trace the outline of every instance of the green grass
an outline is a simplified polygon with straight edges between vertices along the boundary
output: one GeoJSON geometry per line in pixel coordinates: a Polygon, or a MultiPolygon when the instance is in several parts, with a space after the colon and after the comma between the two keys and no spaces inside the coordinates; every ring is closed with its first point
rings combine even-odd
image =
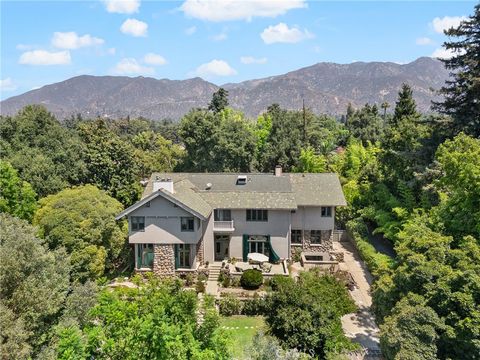
{"type": "Polygon", "coordinates": [[[257,331],[265,328],[265,323],[263,317],[259,316],[250,316],[236,315],[238,316],[224,317],[221,318],[220,323],[222,330],[229,334],[232,341],[231,348],[232,353],[235,359],[246,359],[244,355],[244,350],[247,345],[250,345],[253,337],[257,331]]]}

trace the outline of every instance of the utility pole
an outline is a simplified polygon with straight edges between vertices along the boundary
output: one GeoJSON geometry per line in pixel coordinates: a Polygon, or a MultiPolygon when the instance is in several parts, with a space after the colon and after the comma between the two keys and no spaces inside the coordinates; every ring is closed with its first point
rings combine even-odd
{"type": "Polygon", "coordinates": [[[307,145],[306,122],[306,114],[305,103],[304,99],[302,99],[303,107],[303,139],[305,147],[307,145]]]}

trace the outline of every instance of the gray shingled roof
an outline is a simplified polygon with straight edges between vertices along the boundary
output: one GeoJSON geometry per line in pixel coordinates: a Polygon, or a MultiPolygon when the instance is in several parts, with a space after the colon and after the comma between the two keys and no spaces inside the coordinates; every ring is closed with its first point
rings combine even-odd
{"type": "Polygon", "coordinates": [[[272,174],[264,173],[249,174],[227,173],[153,173],[144,191],[143,198],[149,196],[153,190],[153,181],[157,178],[164,179],[169,178],[173,180],[175,192],[173,196],[201,214],[210,213],[212,208],[226,208],[239,209],[252,208],[275,209],[295,209],[299,206],[345,206],[346,203],[337,174],[332,173],[314,174],[287,174],[277,177],[272,174]],[[246,185],[236,185],[238,175],[247,175],[247,181],[246,185]],[[207,183],[212,185],[207,190],[207,183]]]}
{"type": "Polygon", "coordinates": [[[338,176],[334,173],[293,173],[289,174],[296,201],[298,206],[317,206],[321,205],[328,206],[345,206],[347,205],[338,176]]]}

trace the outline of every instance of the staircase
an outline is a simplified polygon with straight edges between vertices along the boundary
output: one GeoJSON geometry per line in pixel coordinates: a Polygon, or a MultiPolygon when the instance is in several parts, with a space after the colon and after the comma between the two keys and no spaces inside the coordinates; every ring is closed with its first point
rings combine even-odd
{"type": "Polygon", "coordinates": [[[217,281],[221,271],[222,265],[220,262],[216,263],[209,264],[209,272],[208,281],[217,281]]]}

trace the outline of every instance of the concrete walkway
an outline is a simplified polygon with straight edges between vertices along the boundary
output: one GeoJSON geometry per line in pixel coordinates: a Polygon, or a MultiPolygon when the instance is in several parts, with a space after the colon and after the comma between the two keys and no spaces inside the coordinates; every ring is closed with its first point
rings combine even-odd
{"type": "Polygon", "coordinates": [[[356,313],[348,314],[342,317],[342,327],[347,337],[360,344],[361,346],[370,350],[379,350],[379,330],[374,317],[371,311],[372,300],[370,292],[370,287],[373,281],[373,277],[369,272],[353,245],[349,242],[334,242],[334,250],[344,252],[344,263],[340,263],[340,270],[345,270],[350,272],[358,286],[350,293],[359,309],[356,313]]]}

